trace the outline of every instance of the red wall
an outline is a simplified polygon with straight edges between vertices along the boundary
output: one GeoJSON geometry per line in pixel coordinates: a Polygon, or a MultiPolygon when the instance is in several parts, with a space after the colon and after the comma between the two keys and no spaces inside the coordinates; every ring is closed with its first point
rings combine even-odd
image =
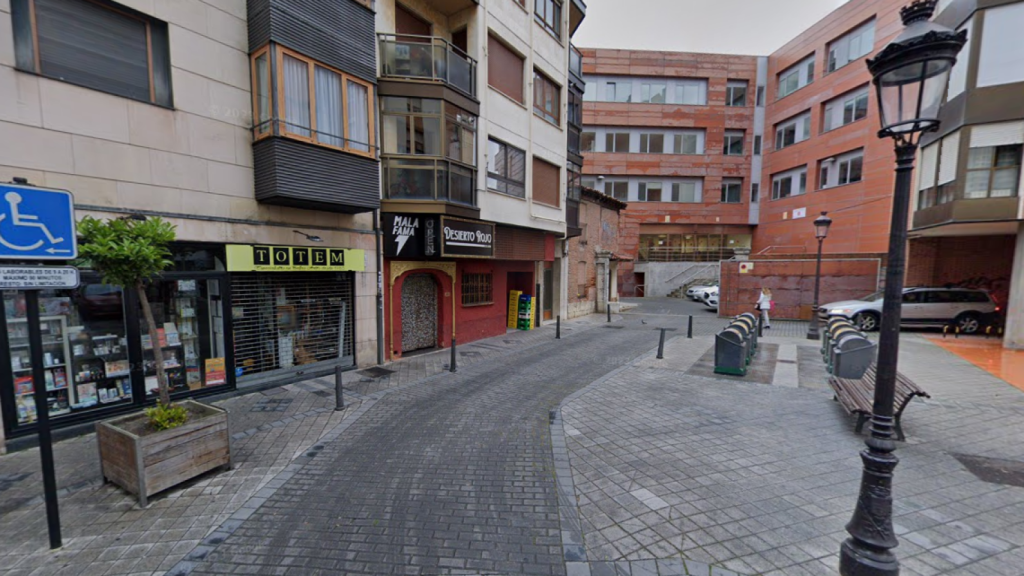
{"type": "Polygon", "coordinates": [[[921,238],[910,240],[906,286],[941,286],[950,285],[988,290],[1002,306],[1006,305],[1009,292],[1016,237],[1008,235],[991,236],[921,238]]]}
{"type": "MultiPolygon", "coordinates": [[[[775,307],[772,317],[793,319],[800,318],[808,319],[814,297],[814,287],[816,268],[816,260],[808,258],[793,260],[752,260],[753,268],[749,273],[739,274],[739,261],[722,261],[722,268],[719,315],[732,316],[753,310],[762,286],[771,289],[775,307]]],[[[880,260],[875,259],[845,260],[823,260],[820,294],[820,303],[860,298],[876,291],[879,285],[880,260]]]]}
{"type": "MultiPolygon", "coordinates": [[[[449,348],[453,333],[452,328],[453,291],[454,291],[455,335],[460,344],[503,334],[506,332],[508,295],[508,272],[516,272],[528,274],[529,295],[535,293],[534,263],[529,261],[467,260],[456,261],[456,281],[453,288],[451,279],[445,272],[428,268],[411,270],[396,279],[393,288],[385,283],[385,333],[386,349],[393,360],[401,357],[402,326],[401,315],[401,291],[403,282],[409,275],[427,273],[433,276],[439,287],[438,320],[438,348],[449,348]],[[462,306],[461,279],[462,273],[491,273],[493,277],[493,303],[475,306],[462,306]]],[[[384,263],[384,278],[390,278],[391,261],[386,259],[384,263]]]]}

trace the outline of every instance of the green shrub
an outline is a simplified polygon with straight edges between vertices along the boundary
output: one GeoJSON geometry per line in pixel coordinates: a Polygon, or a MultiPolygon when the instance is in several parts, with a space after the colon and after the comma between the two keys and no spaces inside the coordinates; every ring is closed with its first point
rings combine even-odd
{"type": "Polygon", "coordinates": [[[188,417],[188,412],[183,406],[170,404],[169,405],[159,404],[151,408],[146,409],[145,413],[149,420],[150,426],[154,429],[158,431],[166,430],[178,427],[184,424],[188,417]]]}

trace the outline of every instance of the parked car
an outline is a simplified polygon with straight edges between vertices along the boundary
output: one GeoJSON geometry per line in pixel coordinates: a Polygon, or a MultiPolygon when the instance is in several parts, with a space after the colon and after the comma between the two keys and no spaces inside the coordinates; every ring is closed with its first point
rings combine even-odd
{"type": "Polygon", "coordinates": [[[686,292],[686,296],[698,302],[700,299],[697,295],[697,293],[704,290],[715,286],[712,285],[694,285],[689,288],[686,292]]]}
{"type": "Polygon", "coordinates": [[[710,308],[717,311],[719,306],[719,295],[717,291],[713,293],[708,293],[704,300],[704,304],[710,308]]]}
{"type": "Polygon", "coordinates": [[[709,286],[707,287],[702,287],[698,290],[694,292],[693,299],[698,302],[703,302],[704,298],[706,294],[711,293],[717,294],[719,290],[719,286],[709,286]]]}
{"type": "MultiPolygon", "coordinates": [[[[952,325],[959,328],[962,334],[974,334],[981,330],[983,326],[998,323],[999,308],[988,293],[982,290],[953,288],[918,287],[904,289],[903,295],[901,327],[920,327],[952,325]]],[[[838,316],[850,318],[864,331],[874,331],[880,328],[884,292],[880,291],[858,300],[841,301],[822,305],[818,311],[821,320],[838,316]]]]}

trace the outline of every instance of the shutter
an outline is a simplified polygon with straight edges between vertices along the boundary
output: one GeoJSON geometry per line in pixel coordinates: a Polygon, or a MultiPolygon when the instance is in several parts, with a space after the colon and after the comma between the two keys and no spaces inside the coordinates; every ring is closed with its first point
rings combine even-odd
{"type": "Polygon", "coordinates": [[[919,181],[918,190],[924,190],[935,186],[936,176],[936,170],[938,155],[939,143],[937,142],[923,148],[921,154],[921,161],[919,171],[919,181]]]}
{"type": "Polygon", "coordinates": [[[35,0],[40,74],[98,90],[144,101],[151,101],[149,58],[146,22],[103,7],[98,4],[84,0],[35,0]]]}
{"type": "Polygon", "coordinates": [[[958,131],[943,138],[942,143],[939,160],[939,167],[937,184],[940,185],[956,180],[958,155],[960,142],[960,132],[958,131]]]}
{"type": "Polygon", "coordinates": [[[520,103],[525,103],[523,81],[524,60],[493,36],[488,36],[488,84],[497,89],[509,97],[520,103]]]}
{"type": "Polygon", "coordinates": [[[1024,121],[1015,121],[1002,123],[973,126],[971,129],[971,135],[970,148],[977,148],[1018,144],[1024,144],[1024,121]]]}
{"type": "Polygon", "coordinates": [[[535,157],[533,163],[533,201],[557,207],[560,206],[560,170],[558,166],[546,162],[535,157]]]}
{"type": "Polygon", "coordinates": [[[235,356],[237,366],[242,368],[242,380],[269,372],[284,373],[310,369],[310,364],[321,363],[325,366],[333,364],[354,365],[353,277],[351,273],[291,272],[287,273],[233,273],[231,278],[235,356]]]}

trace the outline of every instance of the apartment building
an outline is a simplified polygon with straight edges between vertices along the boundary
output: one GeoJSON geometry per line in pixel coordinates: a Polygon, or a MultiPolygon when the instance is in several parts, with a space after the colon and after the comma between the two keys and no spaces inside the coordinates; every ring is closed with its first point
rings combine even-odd
{"type": "MultiPolygon", "coordinates": [[[[72,191],[78,218],[162,217],[178,227],[171,268],[147,288],[161,341],[149,342],[135,293],[104,284],[99,276],[84,269],[79,289],[42,292],[45,364],[51,422],[60,427],[134,410],[155,397],[153,346],[162,346],[174,399],[293,379],[376,362],[376,246],[373,214],[380,204],[374,14],[369,0],[312,3],[292,0],[142,2],[138,0],[6,0],[0,3],[0,181],[22,179],[32,185],[72,191]]],[[[31,401],[24,293],[6,291],[0,323],[0,345],[11,359],[0,364],[0,412],[6,437],[32,434],[36,413],[31,401]]]]}
{"type": "Polygon", "coordinates": [[[387,353],[391,358],[504,333],[515,321],[518,304],[509,302],[512,291],[530,296],[529,327],[567,313],[566,236],[579,233],[578,219],[580,155],[569,151],[571,141],[579,139],[579,100],[583,90],[578,58],[569,41],[585,15],[585,6],[580,0],[419,0],[403,2],[380,0],[375,4],[378,36],[384,250],[383,279],[386,303],[385,326],[387,353]]]}
{"type": "Polygon", "coordinates": [[[756,223],[756,206],[760,176],[753,177],[752,166],[758,164],[764,137],[757,119],[763,117],[763,103],[758,104],[758,72],[765,73],[766,59],[746,56],[593,49],[582,49],[586,85],[581,146],[585,159],[582,184],[628,204],[621,218],[619,249],[625,260],[619,263],[619,293],[628,296],[663,296],[685,281],[684,276],[717,266],[717,262],[751,246],[752,224],[756,223]]]}
{"type": "Polygon", "coordinates": [[[935,21],[955,30],[968,30],[968,41],[951,73],[945,101],[940,111],[941,131],[923,136],[919,156],[909,244],[908,284],[969,286],[986,289],[992,293],[1006,315],[1004,346],[1024,349],[1024,203],[1021,192],[1024,187],[1021,167],[1024,154],[1024,47],[1018,38],[1024,27],[1024,1],[990,1],[948,0],[940,2],[935,21]]]}

